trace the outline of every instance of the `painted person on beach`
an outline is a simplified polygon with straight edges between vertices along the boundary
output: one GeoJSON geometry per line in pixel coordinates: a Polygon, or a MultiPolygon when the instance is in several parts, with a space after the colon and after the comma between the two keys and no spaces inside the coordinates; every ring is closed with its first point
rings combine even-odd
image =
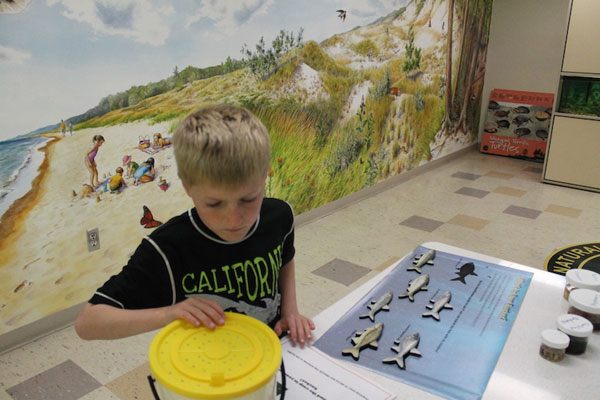
{"type": "Polygon", "coordinates": [[[137,168],[133,174],[134,180],[134,185],[138,185],[140,183],[145,183],[153,181],[155,177],[154,158],[150,157],[137,168]]]}
{"type": "Polygon", "coordinates": [[[90,173],[90,185],[94,188],[101,184],[98,179],[98,173],[95,158],[98,152],[99,148],[105,141],[104,137],[101,135],[95,135],[93,138],[93,145],[91,149],[86,153],[84,160],[85,165],[90,173]]]}
{"type": "Polygon", "coordinates": [[[113,193],[120,193],[123,189],[127,187],[127,185],[122,175],[124,171],[122,167],[117,167],[115,172],[117,173],[111,177],[109,183],[109,188],[112,194],[113,193]]]}
{"type": "Polygon", "coordinates": [[[159,329],[173,321],[182,319],[196,326],[204,326],[211,329],[227,323],[224,311],[243,313],[258,319],[272,327],[277,335],[288,333],[294,343],[304,344],[311,340],[315,324],[299,312],[296,299],[294,253],[294,215],[291,206],[282,200],[264,197],[267,174],[270,163],[270,142],[267,130],[257,117],[245,109],[229,105],[217,105],[202,108],[188,115],[177,127],[172,137],[179,179],[195,207],[171,219],[144,238],[123,269],[96,291],[75,322],[75,329],[82,339],[108,339],[121,338],[159,329]]]}

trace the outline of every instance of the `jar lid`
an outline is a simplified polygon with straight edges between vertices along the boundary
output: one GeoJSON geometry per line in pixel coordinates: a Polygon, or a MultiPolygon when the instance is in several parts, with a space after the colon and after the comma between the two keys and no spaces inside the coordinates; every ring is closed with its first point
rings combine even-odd
{"type": "Polygon", "coordinates": [[[568,336],[564,333],[556,329],[547,329],[542,332],[542,343],[552,348],[559,349],[564,349],[568,347],[570,340],[568,336]]]}
{"type": "Polygon", "coordinates": [[[577,315],[571,314],[562,314],[557,319],[557,326],[559,330],[571,336],[580,337],[587,337],[591,334],[593,330],[593,326],[591,322],[585,318],[577,315]]]}
{"type": "Polygon", "coordinates": [[[187,398],[220,399],[238,398],[257,391],[273,379],[281,363],[282,353],[280,341],[272,329],[260,321],[246,315],[226,312],[225,324],[212,330],[205,327],[196,327],[183,320],[177,320],[162,328],[152,341],[149,351],[150,366],[154,376],[163,386],[175,393],[187,398]]]}
{"type": "Polygon", "coordinates": [[[569,304],[574,307],[582,311],[592,314],[600,314],[600,292],[588,289],[574,289],[569,296],[569,304]]]}
{"type": "Polygon", "coordinates": [[[573,269],[568,271],[565,275],[567,282],[576,287],[585,289],[600,290],[600,274],[597,273],[591,270],[583,269],[573,269]]]}

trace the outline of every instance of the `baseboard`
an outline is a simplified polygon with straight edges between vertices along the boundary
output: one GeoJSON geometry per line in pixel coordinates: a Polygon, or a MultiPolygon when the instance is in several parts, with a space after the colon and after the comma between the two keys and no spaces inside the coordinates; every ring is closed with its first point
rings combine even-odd
{"type": "Polygon", "coordinates": [[[36,321],[8,332],[0,336],[0,355],[16,348],[62,329],[72,324],[80,313],[86,303],[81,303],[42,318],[36,321]]]}

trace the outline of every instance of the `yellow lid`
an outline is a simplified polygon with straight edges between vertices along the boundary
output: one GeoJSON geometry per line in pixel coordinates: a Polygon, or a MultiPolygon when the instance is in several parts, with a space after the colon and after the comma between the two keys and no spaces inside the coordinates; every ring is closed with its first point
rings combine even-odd
{"type": "Polygon", "coordinates": [[[174,392],[186,397],[208,399],[227,399],[242,396],[256,391],[273,378],[280,365],[282,353],[280,342],[273,330],[259,320],[240,314],[226,312],[226,323],[211,330],[204,327],[196,327],[182,320],[175,321],[164,327],[154,338],[151,344],[149,355],[151,369],[156,379],[164,386],[174,392]]]}

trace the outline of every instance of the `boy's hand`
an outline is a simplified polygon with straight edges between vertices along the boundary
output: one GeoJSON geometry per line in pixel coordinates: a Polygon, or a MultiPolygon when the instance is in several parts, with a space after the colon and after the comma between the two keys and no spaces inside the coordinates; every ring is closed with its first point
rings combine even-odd
{"type": "Polygon", "coordinates": [[[225,322],[225,313],[217,302],[199,297],[193,297],[167,308],[166,313],[167,323],[180,319],[187,321],[195,326],[205,326],[210,329],[214,329],[218,325],[223,325],[225,322]]]}
{"type": "Polygon", "coordinates": [[[275,333],[279,336],[286,330],[289,332],[291,340],[294,344],[298,342],[302,345],[306,344],[306,342],[312,340],[312,335],[311,331],[315,329],[315,326],[312,320],[298,313],[284,316],[275,324],[274,329],[275,333]]]}

